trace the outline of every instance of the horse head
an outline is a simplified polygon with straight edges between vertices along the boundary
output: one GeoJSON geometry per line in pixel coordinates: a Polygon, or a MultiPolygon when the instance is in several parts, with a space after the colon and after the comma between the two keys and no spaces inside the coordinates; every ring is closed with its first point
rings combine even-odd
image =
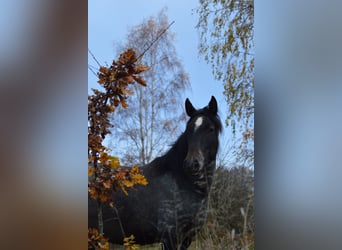
{"type": "Polygon", "coordinates": [[[206,190],[211,184],[212,178],[212,174],[215,168],[216,160],[216,156],[219,144],[219,134],[222,130],[222,126],[217,114],[218,109],[216,99],[212,96],[210,101],[207,106],[201,109],[195,109],[189,100],[187,98],[185,104],[186,113],[190,118],[187,124],[186,131],[185,131],[188,150],[183,164],[184,170],[200,189],[202,191],[206,190]]]}

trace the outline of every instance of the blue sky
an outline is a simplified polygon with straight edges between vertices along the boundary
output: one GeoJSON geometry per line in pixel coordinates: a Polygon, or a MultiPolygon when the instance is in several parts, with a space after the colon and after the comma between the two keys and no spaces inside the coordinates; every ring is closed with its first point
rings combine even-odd
{"type": "MultiPolygon", "coordinates": [[[[129,0],[123,1],[105,0],[103,1],[88,1],[88,46],[97,59],[102,64],[109,64],[112,60],[117,58],[115,44],[123,41],[128,33],[129,28],[139,24],[148,17],[157,15],[162,8],[167,7],[167,13],[170,22],[175,21],[170,29],[175,35],[175,45],[178,56],[181,60],[186,71],[189,75],[191,84],[191,90],[187,91],[184,96],[189,98],[195,107],[200,108],[207,105],[212,95],[216,97],[219,107],[219,113],[223,123],[227,113],[227,105],[223,92],[223,84],[215,80],[211,72],[211,67],[198,55],[199,33],[195,27],[197,23],[198,17],[196,10],[198,6],[198,0],[177,0],[173,1],[153,0],[147,1],[129,0]]],[[[98,87],[96,77],[92,72],[88,71],[88,89],[98,87]]],[[[230,128],[226,128],[223,136],[221,142],[222,146],[227,137],[232,137],[227,135],[230,128]]],[[[89,54],[88,57],[89,64],[93,66],[98,66],[89,54]]]]}

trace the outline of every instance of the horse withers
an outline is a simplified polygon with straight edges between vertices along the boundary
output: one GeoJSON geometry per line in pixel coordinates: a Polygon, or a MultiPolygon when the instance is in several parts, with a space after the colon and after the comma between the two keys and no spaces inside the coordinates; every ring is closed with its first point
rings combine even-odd
{"type": "MultiPolygon", "coordinates": [[[[112,196],[115,204],[114,209],[108,205],[103,206],[104,235],[109,238],[110,243],[122,244],[124,237],[134,235],[136,243],[142,244],[163,243],[163,249],[172,250],[177,249],[186,250],[191,243],[193,237],[205,222],[208,209],[208,196],[216,163],[216,156],[219,144],[219,133],[223,129],[217,113],[217,100],[212,96],[209,105],[201,109],[195,109],[188,98],[185,103],[186,114],[190,117],[185,130],[165,155],[157,158],[140,169],[149,182],[148,186],[138,186],[130,190],[128,196],[119,191],[112,196]]],[[[98,228],[96,201],[89,198],[88,213],[88,227],[98,228]]]]}

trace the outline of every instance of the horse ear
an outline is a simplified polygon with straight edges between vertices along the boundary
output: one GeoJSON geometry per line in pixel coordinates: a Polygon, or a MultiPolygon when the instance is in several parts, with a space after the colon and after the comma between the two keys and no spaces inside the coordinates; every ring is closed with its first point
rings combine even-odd
{"type": "Polygon", "coordinates": [[[211,111],[215,114],[217,114],[217,109],[218,111],[217,106],[217,102],[214,96],[212,96],[210,101],[208,105],[210,111],[211,111]]]}
{"type": "Polygon", "coordinates": [[[191,116],[196,110],[193,106],[191,102],[190,102],[188,98],[187,98],[185,102],[185,106],[186,112],[188,115],[189,116],[191,116]]]}

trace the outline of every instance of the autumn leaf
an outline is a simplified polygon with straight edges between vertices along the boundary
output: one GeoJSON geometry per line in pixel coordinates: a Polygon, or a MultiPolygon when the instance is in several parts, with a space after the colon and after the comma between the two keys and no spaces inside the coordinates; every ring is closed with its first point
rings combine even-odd
{"type": "Polygon", "coordinates": [[[96,171],[94,167],[90,167],[89,169],[88,167],[88,175],[89,177],[93,175],[95,172],[96,171]]]}
{"type": "Polygon", "coordinates": [[[129,84],[131,84],[135,81],[134,80],[133,76],[126,76],[124,79],[125,82],[129,84]]]}
{"type": "Polygon", "coordinates": [[[100,242],[99,241],[98,245],[100,248],[101,249],[108,250],[109,248],[109,242],[107,241],[103,242],[104,243],[100,242]]]}
{"type": "Polygon", "coordinates": [[[103,185],[104,187],[108,189],[111,188],[112,184],[110,180],[109,180],[103,183],[103,185]]]}
{"type": "Polygon", "coordinates": [[[123,182],[122,182],[124,186],[129,188],[134,186],[134,183],[132,181],[125,179],[127,180],[123,180],[123,182]]]}
{"type": "Polygon", "coordinates": [[[139,74],[150,69],[148,66],[142,65],[138,65],[134,73],[137,74],[139,74]]]}
{"type": "Polygon", "coordinates": [[[109,69],[103,66],[100,66],[99,71],[100,72],[107,75],[109,73],[109,69]]]}
{"type": "Polygon", "coordinates": [[[99,160],[101,164],[106,164],[108,160],[110,157],[107,153],[103,152],[101,152],[99,160]]]}
{"type": "Polygon", "coordinates": [[[88,249],[92,248],[95,246],[99,247],[95,249],[109,249],[109,245],[108,238],[105,237],[100,235],[99,234],[98,230],[95,228],[88,228],[88,249]]]}
{"type": "Polygon", "coordinates": [[[113,103],[114,101],[114,106],[117,107],[119,105],[120,101],[118,99],[114,99],[113,103]]]}
{"type": "Polygon", "coordinates": [[[134,237],[133,235],[132,235],[128,237],[124,237],[124,246],[126,250],[135,250],[139,249],[140,245],[139,244],[135,244],[134,237]]]}
{"type": "Polygon", "coordinates": [[[122,186],[121,189],[123,193],[127,196],[128,196],[128,193],[126,189],[124,189],[126,188],[122,186]]]}
{"type": "Polygon", "coordinates": [[[110,168],[119,168],[120,166],[120,162],[118,157],[113,157],[112,155],[109,159],[109,160],[108,164],[110,168]]]}
{"type": "Polygon", "coordinates": [[[90,163],[94,161],[94,157],[93,156],[89,156],[88,159],[88,163],[90,163]]]}
{"type": "Polygon", "coordinates": [[[135,174],[139,173],[139,168],[137,166],[133,166],[135,167],[132,167],[130,172],[133,174],[135,174]]]}
{"type": "Polygon", "coordinates": [[[135,93],[134,92],[128,89],[123,89],[121,90],[124,95],[127,94],[131,95],[135,93]]]}
{"type": "Polygon", "coordinates": [[[94,240],[98,240],[99,238],[99,234],[97,229],[95,228],[88,228],[88,242],[94,240]]]}
{"type": "Polygon", "coordinates": [[[113,106],[109,105],[108,106],[108,111],[109,113],[113,113],[115,110],[115,108],[113,106]]]}
{"type": "Polygon", "coordinates": [[[115,81],[115,75],[114,74],[110,74],[108,80],[111,82],[115,81]]]}
{"type": "Polygon", "coordinates": [[[93,187],[92,187],[88,189],[89,194],[91,198],[96,199],[98,198],[98,194],[95,188],[93,187]]]}
{"type": "Polygon", "coordinates": [[[136,184],[144,185],[144,186],[148,184],[148,182],[146,178],[142,175],[141,174],[137,174],[133,176],[133,183],[136,184]]]}
{"type": "Polygon", "coordinates": [[[134,80],[143,86],[146,86],[147,85],[145,79],[144,81],[141,77],[133,76],[134,80]]]}
{"type": "Polygon", "coordinates": [[[104,76],[100,75],[99,78],[99,80],[97,82],[101,84],[105,83],[106,82],[106,78],[104,76]]]}
{"type": "Polygon", "coordinates": [[[100,200],[102,203],[106,202],[108,198],[105,194],[101,194],[99,198],[100,198],[100,200]]]}
{"type": "Polygon", "coordinates": [[[122,53],[119,57],[119,62],[122,64],[135,63],[137,59],[136,60],[136,55],[134,50],[132,49],[128,49],[126,52],[122,53]]]}
{"type": "Polygon", "coordinates": [[[125,99],[121,99],[121,101],[120,101],[123,108],[127,108],[128,106],[128,104],[127,104],[125,99]]]}

